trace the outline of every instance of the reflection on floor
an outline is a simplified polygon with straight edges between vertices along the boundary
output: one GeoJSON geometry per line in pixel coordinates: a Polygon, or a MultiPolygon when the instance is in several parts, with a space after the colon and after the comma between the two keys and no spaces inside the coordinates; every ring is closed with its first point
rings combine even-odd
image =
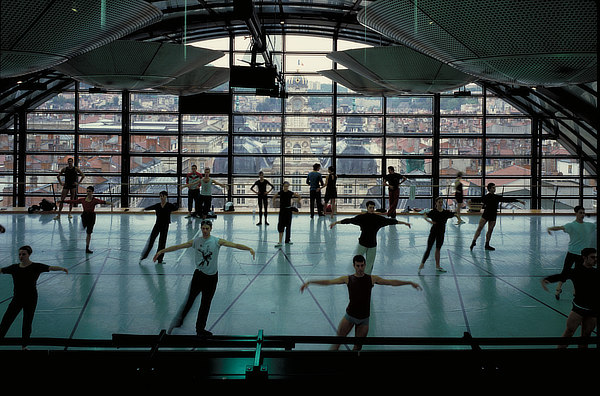
{"type": "MultiPolygon", "coordinates": [[[[412,224],[412,228],[400,225],[383,228],[378,235],[378,251],[373,273],[386,278],[409,280],[422,284],[423,292],[409,287],[374,286],[369,336],[381,337],[462,337],[466,331],[474,337],[553,337],[562,334],[572,301],[572,283],[566,283],[560,301],[540,286],[541,277],[560,272],[569,238],[564,232],[546,233],[547,227],[572,222],[573,216],[504,215],[499,217],[492,240],[495,251],[484,251],[482,238],[472,252],[468,249],[480,216],[464,216],[466,223],[459,226],[449,220],[440,263],[449,272],[435,273],[433,251],[420,277],[417,269],[425,247],[430,225],[418,215],[398,218],[412,224]]],[[[32,336],[84,339],[109,339],[113,333],[156,334],[167,327],[185,297],[194,267],[190,253],[180,251],[167,254],[163,265],[159,265],[148,259],[140,263],[139,256],[156,218],[154,214],[134,215],[105,213],[98,216],[91,246],[93,254],[85,255],[85,238],[79,214],[55,222],[50,214],[0,214],[0,223],[6,227],[6,233],[0,235],[0,268],[18,262],[17,248],[27,244],[33,247],[32,261],[67,267],[70,274],[59,272],[42,274],[38,282],[39,298],[32,336]]],[[[349,301],[345,286],[311,286],[303,294],[298,290],[305,280],[338,277],[352,272],[351,261],[359,234],[358,226],[340,224],[330,230],[330,218],[295,215],[292,227],[292,244],[277,249],[276,213],[269,217],[270,225],[256,226],[257,218],[250,214],[220,214],[214,222],[212,235],[252,247],[257,251],[255,260],[245,251],[222,247],[219,260],[219,282],[206,327],[216,335],[254,335],[262,328],[265,335],[333,335],[349,301]]],[[[174,214],[166,246],[182,243],[200,233],[200,221],[174,214]]],[[[0,275],[0,314],[4,313],[12,295],[12,278],[0,275]]],[[[199,298],[186,321],[174,334],[193,334],[199,298]]],[[[21,319],[20,314],[6,337],[21,337],[21,319]]],[[[328,346],[303,345],[299,348],[318,349],[328,346]]],[[[596,217],[585,219],[595,223],[596,217]]]]}

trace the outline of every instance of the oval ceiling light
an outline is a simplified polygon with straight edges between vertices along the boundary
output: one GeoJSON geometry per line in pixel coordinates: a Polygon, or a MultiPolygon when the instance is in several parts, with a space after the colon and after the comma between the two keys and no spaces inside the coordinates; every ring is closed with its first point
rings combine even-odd
{"type": "Polygon", "coordinates": [[[473,76],[462,72],[430,57],[406,47],[402,46],[387,46],[355,49],[329,53],[327,57],[377,84],[390,90],[405,93],[429,94],[442,92],[461,87],[478,79],[473,76]]]}
{"type": "Polygon", "coordinates": [[[176,78],[167,84],[155,87],[157,91],[167,94],[186,96],[206,92],[221,85],[229,80],[229,69],[225,68],[208,66],[201,66],[176,78]]]}
{"type": "Polygon", "coordinates": [[[17,1],[1,0],[0,27],[0,78],[16,77],[53,67],[69,59],[123,37],[141,28],[159,21],[163,15],[161,11],[146,1],[138,0],[51,0],[17,1]]]}
{"type": "Polygon", "coordinates": [[[361,10],[357,16],[359,23],[381,34],[465,72],[483,79],[507,84],[529,86],[557,86],[597,81],[597,2],[590,0],[567,1],[563,0],[472,0],[450,1],[428,0],[379,0],[361,10]]]}
{"type": "Polygon", "coordinates": [[[76,57],[55,67],[59,71],[79,81],[96,87],[119,90],[145,89],[152,88],[166,84],[178,77],[198,67],[203,66],[223,56],[224,52],[179,44],[121,40],[117,40],[104,46],[76,57]]]}

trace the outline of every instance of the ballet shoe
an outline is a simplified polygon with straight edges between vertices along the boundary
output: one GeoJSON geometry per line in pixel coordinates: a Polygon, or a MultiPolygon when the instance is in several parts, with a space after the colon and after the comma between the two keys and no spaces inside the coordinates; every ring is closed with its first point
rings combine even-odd
{"type": "Polygon", "coordinates": [[[470,247],[471,252],[476,245],[476,242],[473,241],[471,245],[470,246],[470,247]]]}
{"type": "Polygon", "coordinates": [[[560,300],[560,294],[562,293],[562,289],[557,289],[555,292],[555,298],[556,300],[560,300]]]}
{"type": "Polygon", "coordinates": [[[488,244],[486,244],[484,248],[485,248],[485,250],[493,251],[496,249],[488,244]]]}
{"type": "Polygon", "coordinates": [[[91,254],[94,252],[92,251],[88,248],[86,248],[86,252],[87,254],[91,254]]]}
{"type": "Polygon", "coordinates": [[[445,272],[443,273],[447,272],[444,268],[440,267],[436,267],[436,271],[441,272],[445,272]]]}

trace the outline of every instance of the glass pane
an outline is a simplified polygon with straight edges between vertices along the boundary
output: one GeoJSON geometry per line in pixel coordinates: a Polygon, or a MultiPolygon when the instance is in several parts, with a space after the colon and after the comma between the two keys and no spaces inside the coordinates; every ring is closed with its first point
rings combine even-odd
{"type": "Polygon", "coordinates": [[[233,173],[239,175],[257,175],[260,170],[264,172],[265,176],[281,175],[281,157],[277,156],[234,156],[233,161],[233,173]]]}
{"type": "Polygon", "coordinates": [[[448,97],[442,96],[440,99],[440,110],[441,114],[482,114],[482,97],[448,97]]]}
{"type": "Polygon", "coordinates": [[[337,132],[341,134],[349,133],[356,134],[361,134],[370,133],[379,134],[383,133],[383,118],[374,116],[370,117],[352,116],[341,116],[336,118],[337,122],[337,132]]]}
{"type": "Polygon", "coordinates": [[[478,134],[482,134],[482,125],[483,119],[478,117],[476,118],[453,117],[451,118],[440,118],[440,133],[450,133],[455,134],[459,133],[478,134]]]}
{"type": "Polygon", "coordinates": [[[439,140],[440,148],[440,155],[472,156],[476,155],[478,156],[482,155],[482,139],[476,138],[444,138],[439,140]]]}
{"type": "Polygon", "coordinates": [[[42,151],[55,152],[74,151],[74,135],[58,134],[52,134],[38,133],[36,134],[27,134],[27,152],[33,152],[42,151]]]}
{"type": "Polygon", "coordinates": [[[282,117],[275,115],[264,115],[254,116],[248,115],[242,116],[236,115],[234,118],[233,132],[246,133],[250,132],[269,133],[281,133],[282,121],[282,117]]]}
{"type": "Polygon", "coordinates": [[[521,139],[512,138],[508,139],[486,139],[486,151],[487,155],[502,156],[531,156],[531,139],[521,139]]]}
{"type": "Polygon", "coordinates": [[[213,133],[222,132],[226,133],[228,130],[228,116],[224,115],[182,115],[182,132],[202,132],[213,133]]]}
{"type": "Polygon", "coordinates": [[[164,176],[157,177],[141,176],[133,176],[129,178],[129,193],[131,194],[129,203],[130,207],[137,208],[144,208],[159,202],[159,193],[162,191],[167,191],[169,195],[169,201],[174,202],[178,192],[177,178],[164,176]]]}
{"type": "Polygon", "coordinates": [[[549,178],[543,177],[541,184],[542,185],[541,192],[542,196],[572,196],[579,197],[579,184],[577,180],[568,178],[549,178]]]}
{"type": "Polygon", "coordinates": [[[388,114],[433,114],[433,97],[394,97],[386,99],[386,108],[388,114]]]}
{"type": "Polygon", "coordinates": [[[563,147],[561,143],[553,139],[542,139],[542,156],[570,156],[571,154],[567,149],[563,147]]]}
{"type": "Polygon", "coordinates": [[[122,93],[88,93],[80,91],[79,96],[79,109],[81,110],[122,111],[122,93]]]}
{"type": "Polygon", "coordinates": [[[320,55],[306,54],[287,54],[285,57],[285,73],[315,73],[321,70],[328,70],[333,68],[333,61],[327,58],[325,54],[320,55]]]}
{"type": "Polygon", "coordinates": [[[486,161],[486,176],[492,176],[496,175],[505,176],[531,176],[531,158],[525,158],[488,158],[486,161]]]}
{"type": "Polygon", "coordinates": [[[168,112],[178,112],[178,101],[179,97],[175,95],[160,94],[154,93],[130,93],[131,107],[131,111],[168,112]]]}
{"type": "Polygon", "coordinates": [[[472,176],[482,176],[482,160],[474,158],[456,158],[446,159],[442,158],[440,161],[440,175],[456,175],[459,171],[463,173],[465,178],[468,178],[472,176]]]}
{"type": "Polygon", "coordinates": [[[27,128],[31,130],[74,130],[75,125],[74,118],[74,114],[70,113],[27,113],[27,128]]]}
{"type": "Polygon", "coordinates": [[[248,113],[281,112],[281,99],[262,96],[254,96],[237,94],[239,95],[234,95],[234,100],[233,111],[239,113],[241,112],[248,113]]]}
{"type": "Polygon", "coordinates": [[[130,137],[130,151],[136,153],[144,152],[151,153],[164,153],[166,152],[177,153],[178,149],[178,140],[177,136],[161,135],[132,135],[130,137]]]}
{"type": "Polygon", "coordinates": [[[411,138],[401,137],[397,138],[389,137],[386,140],[386,155],[417,155],[432,154],[432,138],[411,138]]]}
{"type": "Polygon", "coordinates": [[[317,136],[286,136],[285,140],[284,149],[284,154],[311,155],[328,155],[332,153],[331,141],[331,137],[317,136]]]}
{"type": "Polygon", "coordinates": [[[191,157],[182,157],[182,172],[183,176],[191,171],[191,166],[196,165],[199,173],[203,173],[205,168],[210,168],[211,174],[215,174],[220,175],[227,174],[228,161],[227,157],[216,157],[196,156],[191,157]]]}
{"type": "Polygon", "coordinates": [[[566,176],[568,177],[579,178],[579,160],[574,158],[543,158],[541,162],[542,166],[542,175],[566,176]]]}
{"type": "Polygon", "coordinates": [[[181,149],[182,153],[207,154],[227,154],[228,148],[228,137],[223,135],[182,135],[182,147],[181,149]]]}
{"type": "Polygon", "coordinates": [[[285,133],[306,133],[325,134],[329,134],[332,132],[333,124],[333,117],[309,116],[294,116],[288,115],[285,119],[285,133]]]}
{"type": "Polygon", "coordinates": [[[312,93],[316,92],[331,93],[333,90],[333,85],[330,79],[319,75],[286,75],[286,92],[291,93],[312,93]]]}
{"type": "Polygon", "coordinates": [[[333,100],[331,96],[310,96],[290,95],[285,101],[285,111],[291,113],[315,113],[332,114],[332,104],[333,100]]]}
{"type": "MultiPolygon", "coordinates": [[[[482,181],[480,178],[468,178],[462,177],[463,191],[463,195],[466,197],[480,197],[482,191],[481,187],[482,181]]],[[[455,193],[455,189],[454,184],[456,177],[451,178],[440,178],[438,190],[438,195],[453,198],[455,193]]]]}
{"type": "Polygon", "coordinates": [[[285,39],[285,47],[286,51],[299,51],[308,52],[312,51],[317,52],[329,52],[333,50],[333,42],[332,38],[324,37],[307,36],[299,35],[288,35],[285,39]]]}
{"type": "Polygon", "coordinates": [[[488,114],[500,114],[515,115],[524,114],[513,106],[504,100],[500,98],[492,96],[486,96],[486,110],[488,114]]]}
{"type": "MultiPolygon", "coordinates": [[[[54,173],[55,180],[60,168],[67,166],[67,158],[73,158],[73,154],[29,154],[27,156],[25,170],[28,173],[54,173]]],[[[78,167],[78,164],[74,165],[78,167]]]]}
{"type": "MultiPolygon", "coordinates": [[[[502,195],[507,197],[514,196],[518,196],[518,197],[531,195],[531,179],[527,178],[506,178],[502,179],[493,177],[493,175],[488,175],[485,180],[486,185],[491,182],[496,184],[496,194],[502,195]]],[[[511,209],[523,206],[517,202],[515,203],[501,203],[498,208],[506,208],[511,209]]]]}
{"type": "MultiPolygon", "coordinates": [[[[386,158],[386,167],[393,166],[396,173],[407,175],[431,175],[432,171],[432,158],[386,158]]],[[[387,168],[386,171],[387,174],[387,168]]]]}
{"type": "Polygon", "coordinates": [[[156,132],[175,133],[179,130],[178,121],[178,116],[175,114],[131,114],[131,125],[130,127],[132,131],[149,131],[156,132]]]}
{"type": "Polygon", "coordinates": [[[377,137],[369,138],[371,137],[356,138],[344,137],[337,139],[337,143],[336,150],[339,156],[343,156],[356,155],[354,156],[375,155],[381,155],[383,152],[383,138],[377,137]]]}
{"type": "Polygon", "coordinates": [[[367,176],[372,175],[379,175],[382,171],[382,160],[379,158],[351,158],[337,158],[336,163],[336,173],[339,175],[363,175],[367,176]]]}
{"type": "Polygon", "coordinates": [[[36,108],[38,110],[75,110],[75,92],[60,92],[44,103],[36,108]]]}
{"type": "Polygon", "coordinates": [[[121,173],[121,156],[115,155],[81,155],[79,158],[79,166],[83,173],[121,173]]]}
{"type": "Polygon", "coordinates": [[[531,135],[531,119],[523,118],[489,118],[489,116],[486,120],[486,134],[513,134],[531,135]]]}
{"type": "Polygon", "coordinates": [[[337,102],[337,112],[340,114],[345,114],[349,113],[356,114],[381,114],[383,107],[383,99],[380,97],[347,97],[338,97],[337,102]]]}
{"type": "Polygon", "coordinates": [[[141,156],[131,156],[130,161],[130,167],[131,173],[168,173],[177,174],[177,161],[175,157],[141,156]]]}
{"type": "Polygon", "coordinates": [[[79,113],[79,130],[105,132],[121,131],[122,127],[122,117],[120,113],[79,113]]]}
{"type": "Polygon", "coordinates": [[[277,136],[234,136],[234,141],[233,154],[281,154],[281,137],[277,136]]]}
{"type": "Polygon", "coordinates": [[[114,135],[79,135],[79,152],[111,152],[116,153],[121,152],[122,147],[121,142],[121,135],[112,134],[114,135]]]}
{"type": "Polygon", "coordinates": [[[411,134],[416,133],[429,134],[433,134],[433,119],[431,118],[396,117],[387,117],[386,124],[386,133],[391,134],[411,134]]]}

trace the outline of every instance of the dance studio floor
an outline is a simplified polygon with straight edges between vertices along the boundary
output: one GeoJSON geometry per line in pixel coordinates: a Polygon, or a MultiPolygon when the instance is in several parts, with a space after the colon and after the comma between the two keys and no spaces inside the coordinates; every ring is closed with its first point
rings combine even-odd
{"type": "MultiPolygon", "coordinates": [[[[508,215],[499,216],[492,242],[497,251],[484,251],[482,239],[471,253],[468,248],[480,216],[474,215],[463,216],[467,223],[457,226],[449,220],[440,263],[449,272],[436,274],[433,251],[420,277],[416,272],[425,247],[430,225],[419,215],[403,215],[398,219],[412,223],[412,228],[400,225],[383,228],[378,235],[378,251],[373,273],[383,277],[417,282],[424,288],[421,292],[409,287],[375,286],[372,297],[372,312],[369,337],[462,337],[466,331],[474,337],[557,337],[563,332],[567,315],[571,309],[572,283],[565,284],[560,302],[555,299],[552,285],[549,293],[543,290],[539,281],[545,276],[560,272],[569,238],[564,232],[546,233],[546,227],[565,224],[575,218],[571,215],[508,215]]],[[[139,258],[155,220],[155,214],[99,213],[91,245],[94,254],[85,255],[85,237],[78,212],[70,220],[64,214],[59,222],[52,215],[5,213],[0,215],[0,223],[6,227],[6,233],[0,235],[0,268],[18,262],[17,248],[27,244],[33,247],[32,261],[67,267],[70,273],[54,272],[41,275],[38,283],[39,299],[31,336],[82,339],[110,339],[113,334],[157,334],[167,327],[185,297],[194,267],[190,254],[183,251],[168,253],[162,266],[147,259],[140,263],[139,258]]],[[[255,261],[248,252],[223,247],[219,257],[219,281],[206,328],[216,335],[255,335],[261,330],[267,335],[333,336],[348,302],[346,286],[311,286],[302,294],[299,289],[305,280],[339,277],[353,272],[351,261],[359,234],[359,227],[339,224],[331,230],[329,217],[311,218],[306,214],[295,215],[292,227],[292,244],[277,249],[277,216],[274,212],[269,218],[270,226],[256,226],[257,218],[251,214],[219,214],[213,225],[213,235],[255,248],[255,261]]],[[[200,234],[200,221],[178,214],[172,216],[167,246],[182,243],[200,234]]],[[[0,314],[4,313],[12,295],[12,278],[0,274],[0,314]]],[[[199,298],[184,324],[172,334],[193,334],[199,298]]],[[[20,314],[6,337],[21,337],[21,319],[20,314]]],[[[329,346],[302,344],[296,348],[325,349],[329,346]]],[[[363,348],[416,348],[412,346],[367,346],[363,348]]],[[[3,346],[2,349],[16,349],[20,346],[3,346]]],[[[338,220],[352,215],[338,215],[338,220]]],[[[595,216],[585,220],[596,222],[595,216]]]]}

